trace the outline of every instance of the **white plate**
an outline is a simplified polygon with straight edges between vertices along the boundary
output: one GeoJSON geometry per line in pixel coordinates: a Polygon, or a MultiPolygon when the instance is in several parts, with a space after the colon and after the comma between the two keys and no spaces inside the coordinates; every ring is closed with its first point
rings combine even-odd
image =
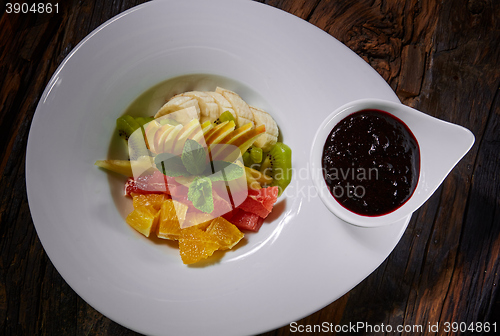
{"type": "MultiPolygon", "coordinates": [[[[266,5],[250,1],[220,0],[153,1],[129,10],[103,24],[82,41],[64,61],[51,79],[37,107],[29,137],[26,162],[26,178],[30,209],[40,239],[53,264],[68,283],[83,299],[106,316],[131,329],[150,335],[238,335],[259,333],[282,326],[308,315],[337,299],[361,281],[380,265],[396,245],[405,229],[410,217],[382,228],[365,229],[348,225],[331,214],[318,197],[309,174],[309,156],[314,135],[325,117],[341,105],[360,98],[378,98],[398,102],[392,90],[372,68],[347,48],[323,31],[296,17],[266,5]],[[110,177],[93,165],[96,160],[106,158],[116,119],[136,97],[159,82],[179,76],[197,73],[221,76],[228,79],[224,83],[248,101],[269,111],[278,122],[285,141],[293,150],[294,178],[271,218],[257,234],[248,234],[246,244],[235,250],[227,252],[205,267],[190,267],[183,265],[175,247],[143,238],[123,221],[124,210],[116,206],[114,195],[120,193],[120,178],[110,177]]],[[[209,81],[220,78],[208,75],[209,81]]]]}

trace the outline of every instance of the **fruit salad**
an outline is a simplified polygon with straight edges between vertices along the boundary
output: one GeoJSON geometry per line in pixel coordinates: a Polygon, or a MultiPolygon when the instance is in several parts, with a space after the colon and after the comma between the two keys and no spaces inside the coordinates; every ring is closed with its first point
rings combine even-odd
{"type": "Polygon", "coordinates": [[[227,250],[236,247],[247,232],[258,232],[279,197],[291,181],[291,149],[279,140],[279,129],[271,115],[258,107],[250,106],[235,92],[219,87],[214,91],[191,91],[176,95],[168,100],[153,117],[136,117],[125,115],[117,119],[117,131],[128,147],[129,158],[125,160],[110,159],[95,161],[97,166],[127,177],[124,187],[124,196],[132,199],[133,210],[126,218],[126,223],[146,237],[155,236],[159,238],[178,241],[181,260],[186,264],[196,263],[211,256],[216,250],[227,250]]]}

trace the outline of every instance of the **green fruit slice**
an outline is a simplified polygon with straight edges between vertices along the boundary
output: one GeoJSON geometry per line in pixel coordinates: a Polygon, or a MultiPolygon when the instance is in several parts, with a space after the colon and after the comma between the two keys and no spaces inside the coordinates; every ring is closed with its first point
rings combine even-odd
{"type": "Polygon", "coordinates": [[[262,149],[254,146],[251,146],[244,152],[242,156],[243,160],[245,166],[254,168],[252,166],[256,164],[262,163],[263,153],[262,149]]]}
{"type": "Polygon", "coordinates": [[[128,140],[128,139],[133,132],[140,127],[140,124],[136,121],[134,117],[127,115],[123,115],[125,116],[119,117],[116,121],[117,127],[119,135],[126,140],[128,140]]]}
{"type": "Polygon", "coordinates": [[[129,157],[132,161],[133,160],[137,159],[142,156],[147,156],[150,154],[146,146],[146,144],[143,132],[136,130],[135,132],[130,135],[127,142],[128,145],[129,157]]]}
{"type": "Polygon", "coordinates": [[[290,183],[292,177],[291,156],[291,149],[286,145],[278,141],[271,149],[267,154],[261,166],[261,172],[269,176],[273,179],[270,186],[279,186],[279,195],[283,194],[282,193],[290,183]]]}
{"type": "Polygon", "coordinates": [[[141,127],[142,127],[146,124],[154,120],[154,118],[150,117],[139,117],[135,118],[135,120],[140,126],[141,127]]]}
{"type": "Polygon", "coordinates": [[[119,135],[127,141],[129,149],[129,156],[131,159],[135,159],[141,156],[145,156],[149,155],[145,142],[144,135],[144,125],[145,125],[155,119],[148,117],[139,117],[135,118],[129,115],[125,115],[120,117],[116,120],[117,128],[119,135]],[[141,132],[135,132],[140,129],[141,129],[141,132]]]}
{"type": "Polygon", "coordinates": [[[128,140],[134,131],[141,127],[155,119],[151,117],[139,117],[135,118],[129,115],[125,115],[120,117],[116,121],[117,127],[119,135],[126,140],[128,140]]]}
{"type": "Polygon", "coordinates": [[[251,160],[255,163],[259,163],[262,162],[263,154],[263,150],[260,148],[252,146],[252,147],[249,148],[250,156],[251,160]]]}
{"type": "Polygon", "coordinates": [[[226,121],[231,121],[231,120],[236,123],[236,122],[233,115],[228,111],[224,111],[219,117],[219,118],[214,121],[215,124],[220,124],[226,121]]]}
{"type": "Polygon", "coordinates": [[[128,160],[97,160],[95,163],[96,167],[97,166],[116,173],[129,177],[133,176],[133,174],[131,166],[131,162],[128,160]]]}

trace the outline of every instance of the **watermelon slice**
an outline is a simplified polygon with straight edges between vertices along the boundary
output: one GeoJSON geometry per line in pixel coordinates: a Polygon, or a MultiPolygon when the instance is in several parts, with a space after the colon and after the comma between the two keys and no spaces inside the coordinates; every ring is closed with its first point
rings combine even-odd
{"type": "Polygon", "coordinates": [[[263,188],[256,190],[249,190],[249,194],[243,203],[238,206],[238,208],[247,212],[257,215],[262,218],[266,218],[272,210],[275,203],[277,199],[279,190],[278,186],[274,186],[272,187],[263,188]]]}
{"type": "Polygon", "coordinates": [[[144,175],[139,176],[135,179],[131,177],[127,181],[125,185],[125,196],[129,196],[133,193],[145,194],[158,193],[164,193],[175,196],[181,197],[186,194],[187,196],[188,188],[176,182],[173,178],[169,178],[167,183],[167,177],[157,170],[152,173],[154,174],[144,175]]]}
{"type": "Polygon", "coordinates": [[[247,230],[257,232],[263,224],[264,218],[261,217],[253,213],[248,212],[237,208],[233,212],[230,222],[242,230],[247,230]]]}
{"type": "Polygon", "coordinates": [[[234,209],[230,211],[221,216],[222,217],[227,220],[231,222],[232,216],[233,218],[234,213],[238,211],[238,209],[234,209]]]}
{"type": "Polygon", "coordinates": [[[160,193],[169,193],[167,186],[165,175],[160,172],[155,170],[153,174],[143,175],[140,176],[135,179],[130,177],[125,184],[125,195],[129,196],[132,192],[141,194],[160,193]]]}

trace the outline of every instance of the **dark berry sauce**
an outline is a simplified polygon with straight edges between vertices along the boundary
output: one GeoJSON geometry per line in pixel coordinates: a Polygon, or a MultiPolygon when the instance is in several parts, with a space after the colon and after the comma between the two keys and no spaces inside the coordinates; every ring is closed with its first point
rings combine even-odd
{"type": "Polygon", "coordinates": [[[354,113],[345,118],[336,125],[329,135],[324,147],[322,162],[324,178],[333,197],[345,208],[360,215],[373,216],[379,216],[392,212],[401,206],[410,198],[414,191],[418,181],[420,166],[420,156],[418,143],[409,128],[399,119],[384,111],[368,109],[354,113]]]}

